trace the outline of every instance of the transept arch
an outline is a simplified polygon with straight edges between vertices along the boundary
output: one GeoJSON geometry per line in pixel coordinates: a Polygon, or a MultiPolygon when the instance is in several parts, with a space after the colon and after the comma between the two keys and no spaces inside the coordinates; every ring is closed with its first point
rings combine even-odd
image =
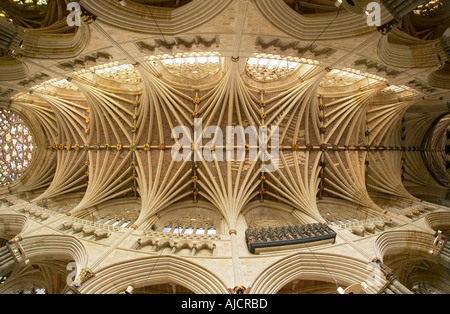
{"type": "Polygon", "coordinates": [[[448,250],[445,238],[440,238],[437,233],[435,235],[428,233],[416,231],[389,231],[384,233],[375,240],[375,250],[376,254],[385,265],[391,269],[398,280],[406,287],[415,293],[422,294],[434,293],[443,294],[449,293],[450,276],[448,274],[448,253],[444,253],[443,250],[448,250]]]}
{"type": "Polygon", "coordinates": [[[14,239],[10,242],[9,246],[15,262],[11,273],[1,275],[7,275],[7,285],[0,287],[0,293],[17,293],[24,290],[45,289],[46,293],[53,294],[63,294],[69,287],[69,285],[79,279],[88,262],[87,250],[79,240],[70,236],[61,236],[50,235],[46,236],[34,236],[14,239]]]}
{"type": "Polygon", "coordinates": [[[377,281],[378,286],[373,285],[369,285],[365,293],[378,293],[377,289],[381,288],[386,279],[377,274],[371,273],[368,263],[357,259],[333,254],[321,253],[296,253],[281,259],[267,268],[255,279],[251,285],[251,294],[274,294],[278,292],[285,286],[294,280],[308,280],[332,283],[336,292],[339,287],[345,288],[354,284],[360,284],[367,281],[371,278],[377,281]],[[348,271],[344,265],[351,265],[352,271],[348,271]]]}

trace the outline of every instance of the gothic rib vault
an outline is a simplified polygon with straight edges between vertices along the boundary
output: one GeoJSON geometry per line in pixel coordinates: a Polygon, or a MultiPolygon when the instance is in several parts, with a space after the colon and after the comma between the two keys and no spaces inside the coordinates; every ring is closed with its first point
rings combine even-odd
{"type": "Polygon", "coordinates": [[[126,1],[125,7],[113,0],[80,0],[83,22],[77,27],[67,26],[66,0],[38,1],[18,5],[18,1],[0,0],[1,43],[0,62],[0,109],[18,114],[27,124],[35,145],[29,167],[14,182],[0,187],[0,293],[15,293],[36,289],[50,293],[122,293],[131,286],[135,293],[225,293],[242,284],[248,293],[338,293],[337,289],[367,282],[365,293],[449,293],[449,254],[447,240],[450,221],[447,196],[449,180],[448,165],[448,26],[449,2],[417,7],[427,1],[419,1],[405,13],[384,0],[381,6],[382,27],[368,26],[366,14],[357,14],[331,1],[236,0],[150,1],[126,1]],[[192,137],[188,148],[179,147],[171,131],[181,125],[193,131],[199,118],[206,127],[249,126],[268,129],[279,127],[279,144],[269,150],[279,152],[277,171],[260,172],[271,160],[249,161],[250,144],[226,146],[218,138],[197,142],[192,137]],[[198,146],[213,154],[240,149],[246,150],[246,161],[173,160],[171,152],[188,150],[192,158],[198,146]],[[70,262],[79,270],[72,285],[66,281],[70,262]],[[438,230],[445,236],[435,241],[438,230]]]}

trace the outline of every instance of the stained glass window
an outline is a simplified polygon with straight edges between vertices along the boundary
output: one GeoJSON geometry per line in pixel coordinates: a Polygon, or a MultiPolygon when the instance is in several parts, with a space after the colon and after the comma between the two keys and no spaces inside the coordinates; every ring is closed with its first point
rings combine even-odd
{"type": "Polygon", "coordinates": [[[22,176],[22,175],[29,166],[33,158],[33,154],[36,148],[34,142],[33,137],[28,127],[20,116],[13,112],[5,110],[0,110],[0,145],[1,149],[0,162],[0,186],[10,185],[12,183],[22,176]]]}

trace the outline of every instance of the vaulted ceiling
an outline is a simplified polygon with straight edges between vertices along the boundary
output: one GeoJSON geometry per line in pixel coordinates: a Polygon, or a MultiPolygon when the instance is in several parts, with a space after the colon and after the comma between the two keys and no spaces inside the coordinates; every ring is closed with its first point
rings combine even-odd
{"type": "MultiPolygon", "coordinates": [[[[132,1],[80,0],[83,20],[79,26],[67,26],[66,0],[18,5],[16,1],[0,0],[2,45],[0,60],[0,107],[20,113],[29,124],[37,145],[32,164],[20,180],[6,187],[12,193],[31,193],[30,201],[40,203],[74,193],[83,194],[78,204],[66,213],[81,218],[106,201],[130,196],[141,203],[140,213],[134,225],[143,229],[149,228],[162,210],[177,202],[209,203],[224,217],[230,228],[235,228],[239,214],[251,202],[275,201],[292,207],[298,219],[306,223],[324,220],[316,203],[324,198],[341,198],[359,205],[362,211],[377,215],[384,210],[373,201],[373,195],[415,201],[427,197],[428,189],[440,191],[445,199],[450,178],[446,168],[446,134],[448,126],[448,41],[445,32],[448,26],[448,2],[429,15],[411,12],[391,31],[367,25],[366,14],[356,14],[329,1],[238,0],[132,1]],[[202,118],[203,128],[216,125],[224,130],[229,126],[280,127],[279,166],[278,171],[261,173],[261,161],[189,161],[174,161],[171,150],[179,150],[171,131],[177,126],[194,127],[195,118],[202,118]]],[[[382,25],[388,27],[395,16],[382,5],[382,25]]],[[[205,149],[219,151],[220,143],[199,143],[205,149]]]]}

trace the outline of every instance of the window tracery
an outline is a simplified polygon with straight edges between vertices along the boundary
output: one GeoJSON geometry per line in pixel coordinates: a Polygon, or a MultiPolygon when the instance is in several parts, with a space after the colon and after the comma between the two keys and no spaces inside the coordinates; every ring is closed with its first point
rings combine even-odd
{"type": "Polygon", "coordinates": [[[2,147],[2,153],[0,157],[0,186],[10,185],[22,176],[31,163],[35,149],[35,145],[33,137],[28,127],[22,118],[17,114],[13,112],[5,110],[0,110],[0,147],[2,147]]]}
{"type": "MultiPolygon", "coordinates": [[[[354,77],[355,80],[367,78],[379,81],[387,82],[387,79],[381,76],[371,73],[369,73],[354,69],[350,68],[345,68],[338,72],[341,73],[345,73],[345,75],[347,75],[351,77],[354,77]]],[[[334,71],[330,72],[333,73],[333,72],[334,71]]]]}
{"type": "Polygon", "coordinates": [[[360,74],[337,70],[334,70],[325,76],[320,85],[321,87],[336,86],[348,86],[356,83],[359,82],[365,78],[364,76],[360,75],[360,74]]]}
{"type": "MultiPolygon", "coordinates": [[[[121,64],[118,62],[111,62],[86,69],[80,70],[73,73],[72,76],[81,76],[94,83],[97,77],[108,80],[113,80],[120,83],[127,84],[137,84],[141,82],[142,78],[138,71],[131,65],[127,64],[121,64]]],[[[30,89],[36,90],[37,89],[42,89],[46,90],[48,87],[52,87],[74,91],[80,90],[76,85],[66,79],[59,80],[57,79],[52,79],[34,86],[30,89]]]]}
{"type": "Polygon", "coordinates": [[[138,71],[131,65],[127,64],[121,64],[117,61],[95,66],[88,69],[84,69],[73,73],[74,76],[81,75],[79,76],[84,76],[90,80],[94,82],[97,76],[108,80],[113,80],[120,83],[131,84],[137,84],[141,82],[142,78],[138,71]]]}
{"type": "Polygon", "coordinates": [[[66,79],[60,80],[56,79],[52,79],[43,83],[32,87],[31,89],[34,90],[47,90],[49,86],[52,87],[74,91],[78,91],[78,87],[74,84],[70,82],[66,79]]]}
{"type": "Polygon", "coordinates": [[[182,77],[195,80],[203,79],[214,75],[218,73],[220,69],[220,60],[219,53],[189,53],[189,54],[165,55],[148,57],[147,60],[153,62],[156,66],[160,62],[171,74],[182,77]]]}
{"type": "MultiPolygon", "coordinates": [[[[350,68],[347,68],[342,70],[333,70],[328,74],[323,79],[320,84],[321,87],[333,87],[348,86],[362,81],[367,79],[367,86],[377,82],[387,82],[387,78],[370,73],[362,72],[362,71],[350,68]]],[[[407,86],[403,85],[390,85],[381,91],[382,93],[389,94],[401,93],[418,94],[418,92],[407,86]]]]}
{"type": "Polygon", "coordinates": [[[303,64],[311,67],[320,63],[318,61],[309,59],[293,57],[283,57],[276,55],[256,54],[255,56],[248,59],[246,69],[248,75],[254,80],[260,82],[271,82],[285,78],[296,72],[303,64]]]}
{"type": "Polygon", "coordinates": [[[107,226],[111,226],[121,228],[127,228],[131,227],[133,223],[137,220],[138,215],[135,211],[127,210],[121,210],[119,211],[110,211],[104,212],[96,222],[97,224],[107,226]]]}
{"type": "Polygon", "coordinates": [[[98,66],[90,69],[91,73],[95,73],[94,78],[95,80],[95,76],[99,76],[102,78],[116,81],[122,83],[132,84],[136,84],[141,83],[142,79],[139,73],[133,66],[126,64],[120,65],[116,62],[113,66],[107,65],[98,66]]]}
{"type": "Polygon", "coordinates": [[[217,230],[215,221],[209,218],[199,215],[191,215],[172,220],[166,224],[162,231],[164,233],[182,234],[191,235],[217,235],[217,230]]]}

